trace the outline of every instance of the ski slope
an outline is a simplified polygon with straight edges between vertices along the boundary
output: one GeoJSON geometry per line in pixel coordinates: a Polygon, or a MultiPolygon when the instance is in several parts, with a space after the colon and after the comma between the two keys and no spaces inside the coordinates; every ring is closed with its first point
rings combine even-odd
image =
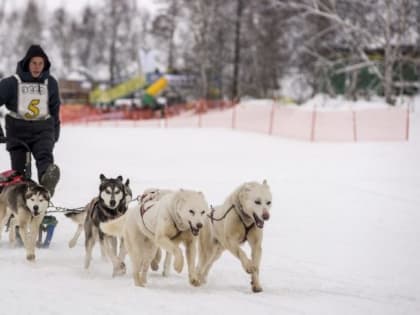
{"type": "MultiPolygon", "coordinates": [[[[132,314],[239,314],[243,315],[268,314],[381,314],[420,314],[420,166],[420,128],[416,123],[420,116],[413,113],[410,142],[318,143],[286,140],[265,135],[220,129],[162,129],[156,128],[63,126],[61,138],[55,149],[56,161],[61,167],[62,177],[53,200],[56,205],[69,208],[82,206],[98,194],[99,174],[129,178],[135,196],[148,187],[173,188],[190,188],[203,190],[210,204],[220,204],[230,192],[244,181],[268,179],[273,195],[273,206],[270,219],[264,227],[263,254],[261,268],[261,282],[265,292],[258,294],[251,293],[248,275],[242,270],[239,261],[227,252],[215,263],[206,286],[195,288],[188,284],[186,271],[163,278],[159,272],[151,272],[147,288],[137,288],[133,284],[129,262],[127,275],[117,278],[111,278],[111,262],[104,261],[96,247],[90,270],[83,269],[84,252],[83,236],[75,248],[69,249],[67,244],[76,229],[75,225],[61,214],[56,215],[59,221],[50,249],[38,249],[36,262],[26,262],[23,248],[10,248],[5,232],[0,243],[0,314],[24,315],[81,314],[97,315],[132,314]]],[[[9,169],[8,155],[1,144],[0,169],[9,169]]]]}

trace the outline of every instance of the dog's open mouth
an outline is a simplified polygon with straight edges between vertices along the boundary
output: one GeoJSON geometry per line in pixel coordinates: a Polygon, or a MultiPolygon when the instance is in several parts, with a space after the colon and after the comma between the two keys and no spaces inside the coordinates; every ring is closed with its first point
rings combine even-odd
{"type": "Polygon", "coordinates": [[[256,226],[259,228],[263,228],[264,226],[264,220],[263,220],[260,218],[254,213],[253,212],[253,216],[256,226]]]}
{"type": "Polygon", "coordinates": [[[40,211],[37,206],[33,208],[32,211],[33,216],[38,216],[40,213],[40,211]]]}
{"type": "Polygon", "coordinates": [[[192,226],[191,222],[189,222],[190,228],[191,231],[194,236],[197,236],[199,233],[199,229],[192,226]]]}

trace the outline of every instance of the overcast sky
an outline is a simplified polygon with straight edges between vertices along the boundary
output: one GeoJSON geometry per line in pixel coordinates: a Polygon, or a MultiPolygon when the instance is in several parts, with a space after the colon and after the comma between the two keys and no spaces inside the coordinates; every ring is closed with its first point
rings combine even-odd
{"type": "MultiPolygon", "coordinates": [[[[89,4],[93,5],[94,4],[99,4],[102,0],[35,0],[41,7],[45,5],[47,9],[52,11],[57,8],[62,6],[69,10],[76,13],[80,11],[85,5],[89,4]]],[[[29,0],[0,0],[0,3],[4,1],[6,9],[9,9],[17,7],[23,7],[29,0]]],[[[156,7],[155,1],[151,0],[136,0],[139,6],[147,8],[152,12],[156,7]]]]}

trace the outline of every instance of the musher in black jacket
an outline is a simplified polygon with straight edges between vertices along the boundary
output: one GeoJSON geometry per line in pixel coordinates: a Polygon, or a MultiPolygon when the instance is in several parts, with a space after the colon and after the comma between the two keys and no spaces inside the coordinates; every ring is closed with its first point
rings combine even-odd
{"type": "MultiPolygon", "coordinates": [[[[61,104],[57,80],[49,72],[51,65],[47,55],[39,45],[31,45],[24,58],[18,62],[16,74],[0,81],[0,106],[5,105],[9,111],[5,119],[7,142],[6,147],[10,154],[12,169],[24,174],[25,170],[26,151],[25,147],[13,139],[19,139],[27,144],[36,162],[39,183],[47,188],[53,196],[60,174],[58,166],[54,164],[53,150],[55,142],[59,140],[60,130],[59,112],[61,104]]],[[[2,132],[0,129],[0,138],[2,132]]]]}

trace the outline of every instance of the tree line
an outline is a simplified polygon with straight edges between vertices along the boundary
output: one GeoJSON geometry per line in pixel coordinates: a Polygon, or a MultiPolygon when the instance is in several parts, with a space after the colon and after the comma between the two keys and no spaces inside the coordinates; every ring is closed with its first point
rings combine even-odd
{"type": "Polygon", "coordinates": [[[187,73],[196,78],[195,96],[208,98],[271,97],[289,93],[283,86],[284,81],[293,81],[292,88],[300,101],[312,94],[322,92],[330,94],[342,93],[351,99],[376,93],[383,94],[389,104],[394,104],[397,94],[419,88],[420,56],[420,2],[416,0],[170,0],[158,0],[160,7],[154,14],[138,6],[135,0],[103,0],[85,8],[78,16],[62,8],[47,13],[35,0],[28,0],[26,7],[5,12],[3,0],[0,4],[0,55],[0,71],[6,73],[13,71],[17,61],[32,42],[41,43],[52,56],[54,61],[54,73],[63,79],[71,72],[76,70],[94,83],[105,78],[111,85],[125,80],[142,71],[139,57],[140,51],[158,50],[164,67],[163,71],[187,73]]]}

